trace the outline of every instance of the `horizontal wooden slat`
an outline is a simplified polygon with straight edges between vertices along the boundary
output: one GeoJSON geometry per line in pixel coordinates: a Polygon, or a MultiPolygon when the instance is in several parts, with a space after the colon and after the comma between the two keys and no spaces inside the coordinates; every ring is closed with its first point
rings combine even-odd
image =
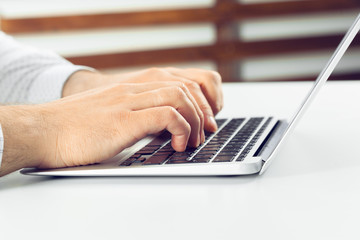
{"type": "Polygon", "coordinates": [[[11,19],[2,18],[2,30],[8,33],[19,33],[51,31],[89,29],[118,27],[143,26],[151,26],[159,24],[171,24],[209,22],[222,22],[230,20],[236,20],[293,14],[300,14],[318,12],[337,12],[343,10],[347,10],[360,8],[360,1],[350,0],[315,0],[311,1],[297,1],[270,3],[252,4],[243,5],[236,3],[218,4],[212,8],[185,9],[173,10],[151,11],[124,13],[94,14],[92,15],[78,15],[54,17],[11,19]]]}
{"type": "MultiPolygon", "coordinates": [[[[293,81],[314,81],[316,80],[318,76],[317,75],[313,75],[313,76],[300,77],[286,78],[271,78],[264,80],[263,79],[259,80],[251,80],[251,82],[274,82],[293,81]]],[[[337,81],[342,80],[360,80],[360,72],[350,72],[348,73],[341,73],[333,74],[329,77],[329,81],[333,81],[333,80],[337,81]]],[[[243,80],[235,79],[230,80],[233,81],[241,81],[243,80]]]]}
{"type": "MultiPolygon", "coordinates": [[[[343,37],[343,35],[335,35],[337,36],[315,37],[285,40],[250,42],[245,42],[233,41],[225,43],[224,42],[209,46],[204,46],[170,49],[120,53],[98,55],[75,57],[67,58],[75,64],[85,65],[97,68],[106,68],[129,67],[144,65],[161,64],[167,64],[183,62],[199,61],[206,60],[223,61],[227,62],[231,60],[240,60],[253,57],[259,57],[274,54],[283,54],[308,52],[316,50],[333,49],[337,46],[343,37]]],[[[360,45],[359,37],[357,38],[353,45],[360,45]]]]}
{"type": "Polygon", "coordinates": [[[228,10],[222,10],[225,12],[231,12],[235,15],[237,19],[246,19],[268,17],[274,16],[289,15],[299,14],[318,13],[338,13],[345,10],[355,10],[360,8],[360,1],[356,0],[307,0],[303,1],[289,1],[268,3],[250,4],[244,5],[224,6],[224,8],[228,8],[228,10]]]}
{"type": "Polygon", "coordinates": [[[69,30],[92,29],[118,27],[141,26],[150,26],[159,24],[190,23],[213,21],[216,17],[211,14],[211,9],[186,9],[184,10],[154,11],[130,13],[117,13],[103,14],[85,15],[37,18],[7,19],[2,19],[2,31],[9,33],[24,33],[33,32],[52,31],[69,30]]]}

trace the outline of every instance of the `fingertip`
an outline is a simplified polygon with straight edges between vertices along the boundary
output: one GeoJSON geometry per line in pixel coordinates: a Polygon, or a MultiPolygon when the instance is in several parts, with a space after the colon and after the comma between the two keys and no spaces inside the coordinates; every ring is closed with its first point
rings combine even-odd
{"type": "Polygon", "coordinates": [[[218,129],[218,127],[214,117],[209,115],[207,115],[205,119],[205,130],[211,132],[216,132],[218,129]]]}
{"type": "Polygon", "coordinates": [[[187,144],[188,140],[188,136],[184,135],[180,135],[176,136],[174,134],[172,138],[172,142],[171,144],[174,150],[178,151],[176,152],[181,152],[185,151],[187,144]]]}

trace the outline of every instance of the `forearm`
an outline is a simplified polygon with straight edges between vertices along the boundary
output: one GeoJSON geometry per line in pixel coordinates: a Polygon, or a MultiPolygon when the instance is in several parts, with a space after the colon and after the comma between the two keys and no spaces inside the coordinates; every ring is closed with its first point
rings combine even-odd
{"type": "Polygon", "coordinates": [[[2,126],[4,141],[4,149],[0,171],[0,176],[2,176],[25,167],[34,167],[38,165],[42,157],[41,150],[41,144],[40,138],[42,133],[42,118],[40,108],[37,106],[0,106],[0,122],[2,126]]]}

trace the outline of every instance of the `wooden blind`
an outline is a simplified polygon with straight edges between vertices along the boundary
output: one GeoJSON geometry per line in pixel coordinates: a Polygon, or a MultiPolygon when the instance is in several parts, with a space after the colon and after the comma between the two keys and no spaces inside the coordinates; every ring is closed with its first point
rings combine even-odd
{"type": "MultiPolygon", "coordinates": [[[[202,8],[136,12],[63,16],[20,19],[10,19],[2,18],[2,30],[8,33],[24,33],[106,28],[119,27],[151,26],[177,24],[202,23],[211,23],[216,26],[217,36],[217,41],[213,45],[202,46],[128,52],[72,57],[67,58],[73,63],[98,68],[116,68],[160,64],[167,64],[192,61],[210,61],[215,62],[224,80],[229,82],[240,81],[236,62],[252,57],[259,57],[277,54],[308,52],[336,48],[343,35],[331,35],[311,37],[302,37],[287,39],[244,42],[239,37],[237,24],[243,20],[256,19],[267,17],[289,16],[313,13],[337,13],[343,11],[360,9],[360,0],[316,0],[250,4],[242,4],[235,0],[217,0],[213,7],[202,8]]],[[[345,75],[333,76],[334,79],[351,78],[360,79],[360,71],[345,75]]],[[[354,45],[360,45],[360,41],[356,40],[354,45]]],[[[299,80],[296,78],[288,80],[299,80]]]]}

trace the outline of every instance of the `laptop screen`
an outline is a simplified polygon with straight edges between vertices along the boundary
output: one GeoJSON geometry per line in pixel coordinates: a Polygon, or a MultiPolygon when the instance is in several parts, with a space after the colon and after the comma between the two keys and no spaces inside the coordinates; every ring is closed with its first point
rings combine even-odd
{"type": "Polygon", "coordinates": [[[341,59],[359,31],[360,29],[360,15],[359,15],[339,45],[327,64],[323,70],[319,75],[312,88],[298,110],[292,118],[290,119],[289,124],[277,146],[272,153],[269,158],[265,163],[260,173],[264,172],[267,167],[282,144],[291,131],[294,128],[306,111],[315,97],[326,82],[341,59]]]}

